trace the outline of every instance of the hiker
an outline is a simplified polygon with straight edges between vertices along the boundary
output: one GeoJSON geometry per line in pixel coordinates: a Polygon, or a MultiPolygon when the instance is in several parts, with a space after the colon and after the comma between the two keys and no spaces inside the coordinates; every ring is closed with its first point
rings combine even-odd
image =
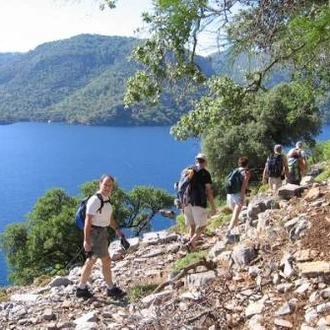
{"type": "Polygon", "coordinates": [[[227,205],[231,207],[233,211],[230,223],[228,228],[227,235],[231,235],[235,227],[235,234],[239,234],[238,227],[238,219],[240,212],[242,208],[245,203],[245,198],[246,192],[251,175],[251,174],[248,168],[248,157],[240,157],[238,160],[238,165],[237,172],[239,172],[240,184],[240,188],[238,192],[232,193],[227,193],[227,205]]]}
{"type": "Polygon", "coordinates": [[[304,149],[303,151],[303,143],[302,141],[298,141],[295,146],[295,147],[289,150],[288,154],[288,158],[293,154],[297,154],[297,152],[302,159],[300,162],[301,163],[300,168],[301,166],[301,175],[305,175],[307,171],[308,166],[306,153],[304,149]]]}
{"type": "MultiPolygon", "coordinates": [[[[83,267],[82,270],[79,286],[77,287],[76,296],[87,299],[93,296],[87,286],[87,282],[90,276],[93,266],[98,258],[101,258],[103,276],[107,286],[107,296],[118,298],[123,297],[126,293],[116,286],[112,281],[111,266],[111,261],[108,249],[109,242],[108,231],[109,225],[113,229],[118,237],[124,237],[124,235],[119,228],[113,216],[113,210],[111,205],[109,202],[105,202],[103,207],[101,213],[97,212],[100,206],[100,199],[94,194],[87,202],[85,223],[84,226],[84,240],[83,245],[87,258],[83,267]]],[[[100,178],[99,185],[99,191],[104,201],[108,201],[108,200],[113,188],[114,180],[112,176],[105,174],[100,178]]]]}
{"type": "Polygon", "coordinates": [[[263,175],[263,184],[268,182],[270,190],[275,194],[281,186],[283,181],[288,175],[288,168],[286,156],[282,154],[282,147],[279,143],[274,146],[274,152],[268,157],[264,168],[263,175]]]}
{"type": "Polygon", "coordinates": [[[208,215],[207,210],[207,201],[209,201],[211,208],[211,215],[215,215],[216,211],[212,188],[212,181],[211,176],[208,170],[206,170],[207,162],[205,154],[199,153],[195,158],[194,174],[186,191],[187,196],[186,201],[182,206],[182,210],[185,218],[186,225],[189,226],[189,240],[185,247],[189,252],[194,251],[197,241],[207,226],[208,215]]]}
{"type": "Polygon", "coordinates": [[[302,156],[301,151],[299,148],[294,148],[289,151],[289,152],[287,156],[288,158],[288,172],[287,183],[295,184],[299,186],[302,178],[302,176],[306,171],[307,165],[305,157],[302,156]]]}

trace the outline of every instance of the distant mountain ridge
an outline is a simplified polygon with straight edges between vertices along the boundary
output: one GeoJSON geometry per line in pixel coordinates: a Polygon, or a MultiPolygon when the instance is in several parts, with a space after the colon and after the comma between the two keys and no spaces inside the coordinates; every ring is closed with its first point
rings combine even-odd
{"type": "MultiPolygon", "coordinates": [[[[157,106],[145,108],[137,107],[128,110],[124,109],[123,98],[125,91],[127,79],[132,76],[139,66],[128,60],[132,50],[141,40],[133,38],[83,34],[68,39],[42,44],[33,50],[26,53],[0,53],[0,96],[1,100],[0,113],[0,121],[31,121],[42,122],[51,121],[98,125],[170,125],[176,122],[182,114],[190,110],[187,106],[180,108],[168,99],[157,106]]],[[[213,69],[206,59],[200,58],[201,62],[208,74],[213,74],[213,69]]]]}
{"type": "MultiPolygon", "coordinates": [[[[123,100],[128,78],[134,75],[139,66],[129,59],[132,49],[142,40],[129,37],[109,36],[83,34],[67,39],[45,43],[26,53],[0,53],[0,124],[22,121],[47,122],[49,121],[96,125],[119,126],[167,126],[176,123],[181,116],[191,110],[188,102],[177,105],[169,93],[164,95],[157,106],[146,106],[139,105],[125,110],[123,100]]],[[[234,58],[235,66],[231,66],[231,56],[229,51],[207,57],[197,56],[196,61],[207,76],[223,74],[230,76],[238,82],[242,82],[246,69],[252,64],[248,56],[243,54],[234,58]]],[[[273,85],[288,79],[288,73],[279,70],[270,76],[269,83],[273,85]]],[[[322,112],[329,117],[329,104],[322,112]]]]}

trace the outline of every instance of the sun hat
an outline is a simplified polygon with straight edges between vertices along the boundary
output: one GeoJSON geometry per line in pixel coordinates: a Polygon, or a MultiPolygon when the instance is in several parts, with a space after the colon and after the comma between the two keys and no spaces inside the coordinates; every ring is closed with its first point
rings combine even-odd
{"type": "Polygon", "coordinates": [[[195,158],[196,159],[200,159],[206,161],[206,155],[203,153],[198,153],[195,158]]]}

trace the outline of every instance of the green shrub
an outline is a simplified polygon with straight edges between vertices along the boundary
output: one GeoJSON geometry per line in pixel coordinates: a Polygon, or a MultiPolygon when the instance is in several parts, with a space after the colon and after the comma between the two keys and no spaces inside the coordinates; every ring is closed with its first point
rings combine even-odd
{"type": "Polygon", "coordinates": [[[311,163],[315,163],[330,160],[330,140],[328,141],[320,142],[316,143],[315,147],[312,149],[312,153],[309,162],[311,163]]]}
{"type": "Polygon", "coordinates": [[[34,278],[33,284],[37,286],[44,286],[48,284],[49,284],[52,279],[52,277],[48,275],[42,275],[40,276],[35,279],[34,278]]]}
{"type": "Polygon", "coordinates": [[[0,289],[0,302],[3,302],[8,300],[9,299],[6,289],[0,289]]]}
{"type": "Polygon", "coordinates": [[[181,234],[185,234],[187,231],[187,227],[185,223],[185,219],[183,213],[180,213],[176,218],[176,225],[172,226],[169,230],[169,232],[175,232],[181,234]]]}
{"type": "Polygon", "coordinates": [[[232,214],[232,208],[229,206],[228,205],[224,206],[221,210],[221,213],[225,215],[232,214]]]}
{"type": "Polygon", "coordinates": [[[330,162],[327,167],[316,177],[315,176],[315,181],[322,182],[320,181],[325,181],[330,178],[330,168],[329,170],[330,162]]]}
{"type": "Polygon", "coordinates": [[[127,298],[130,303],[132,303],[136,302],[142,298],[150,294],[157,288],[159,284],[151,283],[153,284],[148,283],[150,284],[143,284],[134,286],[129,289],[127,293],[127,298]]]}
{"type": "Polygon", "coordinates": [[[212,219],[210,223],[207,227],[207,230],[211,230],[211,231],[216,229],[222,226],[226,223],[230,221],[232,212],[230,208],[226,209],[226,213],[219,214],[218,216],[212,219]],[[227,213],[228,209],[230,210],[230,213],[227,213]]]}
{"type": "Polygon", "coordinates": [[[268,184],[264,184],[260,186],[257,193],[259,194],[260,193],[266,193],[268,191],[269,187],[269,186],[268,184]]]}
{"type": "Polygon", "coordinates": [[[173,264],[173,270],[175,271],[179,271],[186,267],[187,266],[196,262],[206,256],[207,252],[205,251],[199,251],[197,252],[193,252],[188,254],[184,257],[175,261],[173,264]]]}

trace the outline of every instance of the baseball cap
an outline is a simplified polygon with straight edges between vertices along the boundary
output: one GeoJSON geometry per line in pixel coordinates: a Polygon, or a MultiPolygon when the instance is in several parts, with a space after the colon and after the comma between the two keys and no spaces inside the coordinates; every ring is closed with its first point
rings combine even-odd
{"type": "Polygon", "coordinates": [[[201,159],[205,161],[206,161],[206,155],[203,153],[198,153],[195,158],[196,159],[201,159]]]}

